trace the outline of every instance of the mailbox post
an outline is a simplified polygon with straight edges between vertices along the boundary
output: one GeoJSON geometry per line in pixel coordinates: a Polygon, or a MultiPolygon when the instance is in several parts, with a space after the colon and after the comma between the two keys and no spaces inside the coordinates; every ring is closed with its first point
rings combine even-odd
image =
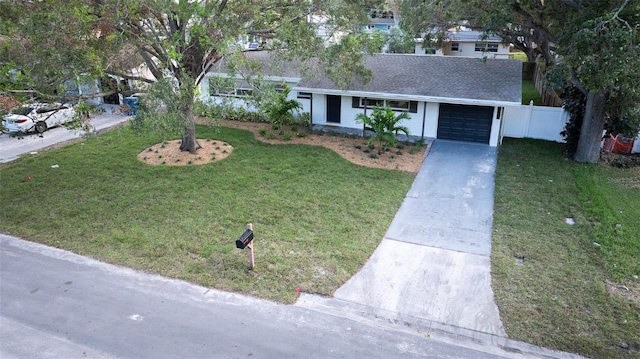
{"type": "Polygon", "coordinates": [[[240,249],[248,248],[249,264],[251,269],[255,268],[254,267],[254,258],[253,243],[252,241],[254,237],[252,223],[248,223],[245,231],[236,242],[236,247],[240,249]]]}

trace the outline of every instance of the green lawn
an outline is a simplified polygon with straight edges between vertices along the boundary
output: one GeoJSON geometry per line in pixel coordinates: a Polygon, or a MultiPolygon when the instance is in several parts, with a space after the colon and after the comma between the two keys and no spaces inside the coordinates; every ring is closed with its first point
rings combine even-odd
{"type": "Polygon", "coordinates": [[[534,105],[539,106],[543,105],[542,99],[539,93],[536,88],[533,80],[523,80],[522,85],[522,105],[528,105],[532,99],[534,101],[534,105]]]}
{"type": "Polygon", "coordinates": [[[0,217],[2,232],[114,263],[225,290],[230,290],[290,303],[297,297],[296,288],[309,292],[330,295],[362,266],[382,238],[413,181],[415,174],[355,166],[326,148],[301,145],[269,145],[256,140],[249,131],[198,126],[198,137],[224,140],[234,146],[234,152],[224,160],[206,165],[177,167],[145,165],[136,159],[137,153],[160,140],[152,136],[136,135],[127,126],[62,148],[19,159],[1,169],[0,202],[2,206],[0,217]],[[256,268],[248,271],[247,252],[235,248],[235,241],[250,221],[254,225],[256,268]]]}
{"type": "Polygon", "coordinates": [[[622,285],[640,294],[640,168],[620,169],[604,165],[580,165],[567,160],[561,154],[561,145],[543,141],[506,139],[500,149],[496,178],[492,263],[494,292],[508,335],[513,338],[594,358],[640,358],[640,303],[607,291],[607,283],[615,284],[629,295],[622,285]],[[576,224],[568,225],[565,218],[572,218],[576,224]]]}
{"type": "Polygon", "coordinates": [[[519,60],[523,62],[527,62],[528,60],[527,56],[525,53],[521,52],[511,52],[513,53],[509,53],[509,59],[515,59],[519,60]]]}

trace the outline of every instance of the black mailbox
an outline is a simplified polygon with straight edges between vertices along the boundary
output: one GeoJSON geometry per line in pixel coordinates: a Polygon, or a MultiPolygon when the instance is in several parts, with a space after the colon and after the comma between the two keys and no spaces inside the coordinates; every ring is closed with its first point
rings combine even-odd
{"type": "Polygon", "coordinates": [[[253,231],[249,229],[246,229],[239,239],[236,240],[236,247],[239,249],[243,249],[247,247],[247,246],[253,239],[254,238],[253,231]]]}

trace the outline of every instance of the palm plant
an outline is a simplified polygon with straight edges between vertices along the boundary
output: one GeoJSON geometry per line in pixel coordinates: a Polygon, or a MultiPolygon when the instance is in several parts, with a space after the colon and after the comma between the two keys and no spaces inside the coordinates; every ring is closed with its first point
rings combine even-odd
{"type": "Polygon", "coordinates": [[[408,113],[404,112],[397,114],[389,107],[376,106],[370,115],[366,115],[363,113],[358,114],[355,119],[357,123],[363,123],[365,131],[371,131],[376,135],[368,140],[368,144],[375,139],[378,141],[378,155],[382,154],[383,150],[383,143],[391,147],[395,146],[397,140],[396,136],[401,132],[408,136],[410,132],[406,126],[401,126],[397,123],[405,119],[409,119],[410,117],[408,113]]]}
{"type": "Polygon", "coordinates": [[[301,109],[302,105],[299,101],[292,99],[288,99],[288,95],[292,89],[288,87],[285,87],[282,92],[276,94],[274,99],[266,104],[263,109],[269,122],[279,127],[286,125],[290,125],[293,121],[293,111],[301,109]]]}

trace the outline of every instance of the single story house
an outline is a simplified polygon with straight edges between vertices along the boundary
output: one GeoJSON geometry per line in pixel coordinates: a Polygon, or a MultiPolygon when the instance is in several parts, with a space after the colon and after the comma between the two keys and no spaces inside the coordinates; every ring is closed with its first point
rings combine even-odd
{"type": "MultiPolygon", "coordinates": [[[[434,138],[476,142],[497,146],[500,142],[503,125],[501,119],[505,107],[517,107],[521,106],[522,66],[520,61],[501,59],[485,59],[404,54],[376,54],[366,56],[364,63],[373,72],[373,79],[367,83],[355,79],[347,88],[338,88],[332,81],[316,72],[310,72],[303,76],[292,66],[275,65],[267,51],[254,51],[246,54],[263,65],[261,76],[277,84],[285,83],[292,88],[289,96],[301,102],[304,111],[310,113],[312,124],[339,129],[362,130],[364,125],[356,123],[355,118],[358,113],[367,113],[376,105],[387,105],[395,111],[409,113],[410,118],[399,123],[408,128],[411,136],[415,138],[434,138]]],[[[244,106],[243,96],[251,91],[240,76],[234,76],[237,88],[220,90],[209,85],[209,81],[202,81],[201,95],[204,102],[215,103],[222,97],[232,97],[238,106],[244,106]]],[[[230,77],[224,69],[223,63],[207,76],[214,77],[230,77]]]]}

